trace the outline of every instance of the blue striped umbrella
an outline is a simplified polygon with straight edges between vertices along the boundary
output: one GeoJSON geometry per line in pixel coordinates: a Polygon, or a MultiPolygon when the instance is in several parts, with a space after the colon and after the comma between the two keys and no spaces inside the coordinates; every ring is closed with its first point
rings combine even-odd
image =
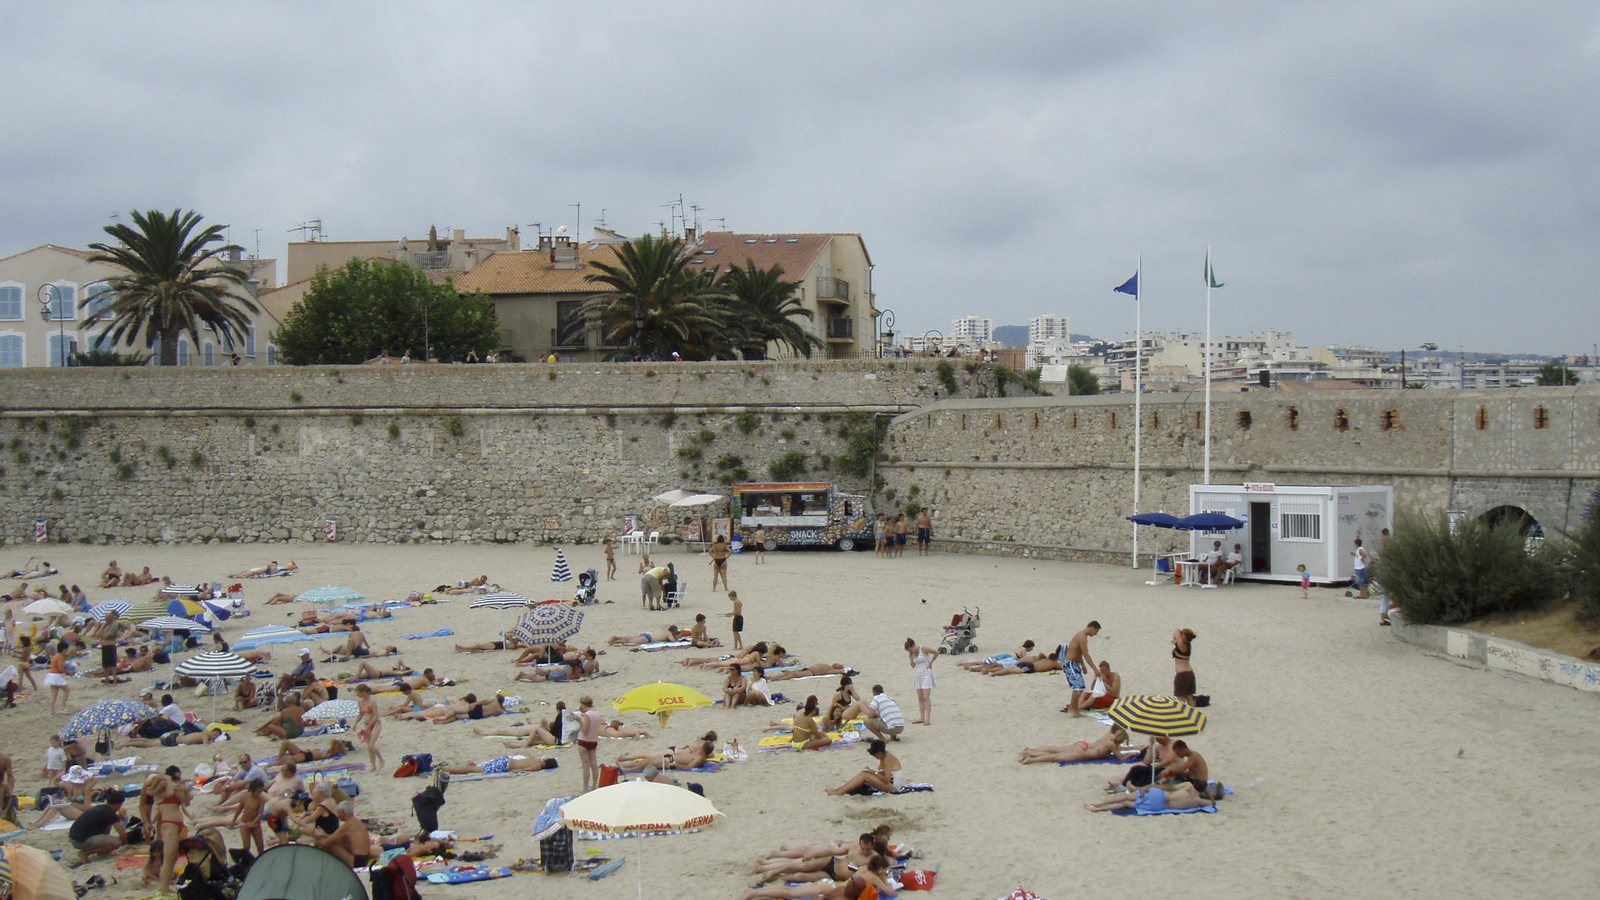
{"type": "Polygon", "coordinates": [[[365,599],[365,595],[351,589],[329,585],[305,591],[294,599],[298,602],[307,602],[322,605],[332,605],[355,602],[365,599]]]}
{"type": "Polygon", "coordinates": [[[114,729],[128,724],[139,723],[158,715],[158,711],[139,701],[125,698],[96,701],[72,716],[61,728],[60,735],[64,741],[92,735],[103,729],[114,729]]]}
{"type": "Polygon", "coordinates": [[[197,679],[226,678],[237,678],[253,674],[256,668],[255,664],[231,652],[221,651],[208,651],[191,657],[174,667],[174,671],[177,675],[197,679]]]}
{"type": "Polygon", "coordinates": [[[183,618],[169,615],[153,618],[140,623],[137,628],[153,631],[174,631],[185,630],[195,633],[208,633],[212,630],[210,626],[189,618],[183,618]]]}
{"type": "Polygon", "coordinates": [[[578,633],[581,629],[584,613],[572,605],[563,602],[539,603],[522,615],[516,625],[510,630],[509,635],[527,645],[555,644],[564,641],[578,633]]]}
{"type": "Polygon", "coordinates": [[[196,596],[200,593],[199,589],[191,585],[174,583],[165,586],[161,589],[160,594],[168,596],[196,596]]]}
{"type": "Polygon", "coordinates": [[[91,607],[88,612],[91,617],[97,621],[103,622],[108,614],[114,612],[120,616],[127,613],[131,606],[130,600],[123,598],[118,598],[104,601],[91,607]]]}
{"type": "Polygon", "coordinates": [[[558,548],[557,552],[556,561],[552,573],[551,578],[553,582],[564,582],[571,581],[573,576],[570,568],[562,550],[558,548]]]}

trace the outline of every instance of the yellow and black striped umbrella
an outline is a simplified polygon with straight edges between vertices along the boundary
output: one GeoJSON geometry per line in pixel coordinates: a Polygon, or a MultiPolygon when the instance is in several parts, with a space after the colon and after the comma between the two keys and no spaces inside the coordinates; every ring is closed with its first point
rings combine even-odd
{"type": "Polygon", "coordinates": [[[1132,695],[1117,699],[1107,711],[1111,719],[1131,732],[1162,737],[1178,737],[1197,734],[1205,727],[1206,715],[1187,703],[1169,697],[1157,695],[1132,695]]]}
{"type": "Polygon", "coordinates": [[[121,615],[121,621],[137,624],[152,619],[169,615],[167,608],[168,600],[163,599],[157,601],[135,605],[121,615]]]}

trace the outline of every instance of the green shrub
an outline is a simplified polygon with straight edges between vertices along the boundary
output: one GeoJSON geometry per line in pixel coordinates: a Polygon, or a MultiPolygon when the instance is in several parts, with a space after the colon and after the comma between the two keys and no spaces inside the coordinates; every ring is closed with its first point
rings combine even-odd
{"type": "Polygon", "coordinates": [[[913,519],[919,515],[922,507],[921,503],[914,499],[908,499],[902,510],[906,517],[913,519]]]}
{"type": "Polygon", "coordinates": [[[289,398],[291,403],[298,404],[302,402],[304,396],[298,391],[291,391],[289,398]]]}
{"type": "Polygon", "coordinates": [[[945,388],[947,395],[953,396],[959,393],[959,386],[956,380],[953,366],[946,360],[940,360],[935,367],[935,376],[945,388]]]}
{"type": "Polygon", "coordinates": [[[84,428],[82,418],[75,416],[69,416],[65,421],[61,432],[64,444],[68,450],[76,450],[80,446],[84,428]]]}
{"type": "Polygon", "coordinates": [[[1597,491],[1597,497],[1591,501],[1590,509],[1577,531],[1569,536],[1569,559],[1575,574],[1573,591],[1577,604],[1577,615],[1583,621],[1600,624],[1600,510],[1597,506],[1600,496],[1597,491]]]}
{"type": "Polygon", "coordinates": [[[52,501],[59,502],[63,500],[65,496],[64,492],[59,487],[51,488],[50,497],[52,501]]]}
{"type": "Polygon", "coordinates": [[[159,460],[170,470],[176,465],[177,459],[169,448],[165,445],[160,445],[155,452],[159,460]]]}
{"type": "Polygon", "coordinates": [[[1394,532],[1373,570],[1385,593],[1402,611],[1407,621],[1420,624],[1458,624],[1493,614],[1537,610],[1562,597],[1567,589],[1555,560],[1562,552],[1555,544],[1529,554],[1523,534],[1514,522],[1492,526],[1477,520],[1463,520],[1452,527],[1447,516],[1404,516],[1397,520],[1394,532]]]}
{"type": "Polygon", "coordinates": [[[349,423],[353,426],[359,426],[363,424],[365,418],[360,414],[350,414],[348,418],[349,423]]]}
{"type": "Polygon", "coordinates": [[[132,479],[137,465],[131,461],[119,463],[117,470],[117,478],[121,481],[127,481],[132,479]]]}
{"type": "Polygon", "coordinates": [[[697,434],[695,438],[696,443],[703,445],[709,444],[715,440],[717,436],[715,431],[703,428],[697,434]]]}
{"type": "Polygon", "coordinates": [[[715,466],[717,470],[722,471],[729,470],[743,466],[743,461],[741,457],[730,453],[722,456],[716,461],[715,466]]]}
{"type": "Polygon", "coordinates": [[[392,421],[387,428],[388,435],[391,440],[398,440],[401,435],[401,430],[399,424],[392,421]]]}
{"type": "Polygon", "coordinates": [[[888,423],[886,418],[873,416],[863,413],[850,413],[840,431],[840,436],[845,442],[845,451],[836,459],[839,472],[865,478],[870,470],[873,461],[879,453],[882,440],[887,433],[888,423]]]}
{"type": "Polygon", "coordinates": [[[202,453],[198,450],[192,450],[189,456],[189,463],[192,468],[198,469],[204,466],[204,458],[202,453]]]}
{"type": "Polygon", "coordinates": [[[793,481],[807,472],[806,456],[802,451],[794,450],[786,453],[770,464],[769,473],[774,480],[780,482],[793,481]]]}
{"type": "Polygon", "coordinates": [[[677,455],[686,460],[698,461],[702,455],[702,448],[693,444],[678,448],[677,455]]]}
{"type": "Polygon", "coordinates": [[[780,435],[781,438],[786,441],[791,441],[796,439],[797,435],[796,431],[792,428],[786,427],[781,430],[780,435]]]}
{"type": "Polygon", "coordinates": [[[120,448],[113,448],[108,454],[109,459],[114,465],[122,463],[122,457],[120,452],[120,448]]]}
{"type": "Polygon", "coordinates": [[[465,431],[463,421],[458,417],[452,417],[446,422],[445,430],[450,436],[459,438],[463,436],[465,431]]]}
{"type": "Polygon", "coordinates": [[[242,421],[243,426],[247,428],[254,428],[256,424],[256,419],[252,416],[245,416],[242,421]]]}
{"type": "Polygon", "coordinates": [[[758,415],[753,412],[745,411],[738,414],[735,419],[735,425],[740,432],[745,435],[749,435],[755,432],[758,428],[760,424],[758,415]]]}

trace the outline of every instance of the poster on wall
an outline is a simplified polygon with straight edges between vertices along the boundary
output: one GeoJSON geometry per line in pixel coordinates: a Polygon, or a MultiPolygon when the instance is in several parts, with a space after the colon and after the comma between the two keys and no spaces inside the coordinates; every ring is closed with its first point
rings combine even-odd
{"type": "Polygon", "coordinates": [[[698,515],[687,515],[684,520],[682,528],[682,539],[687,542],[698,542],[703,540],[703,526],[702,517],[698,515]]]}
{"type": "Polygon", "coordinates": [[[713,540],[719,539],[731,542],[733,533],[732,530],[732,519],[728,517],[719,517],[712,519],[712,534],[713,540]]]}
{"type": "Polygon", "coordinates": [[[634,534],[638,530],[636,514],[626,514],[624,517],[623,535],[625,536],[634,534]]]}

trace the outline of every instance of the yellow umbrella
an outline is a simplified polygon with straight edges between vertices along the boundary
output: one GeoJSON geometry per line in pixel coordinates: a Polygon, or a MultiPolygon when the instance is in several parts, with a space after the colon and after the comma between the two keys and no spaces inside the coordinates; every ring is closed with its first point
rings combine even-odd
{"type": "Polygon", "coordinates": [[[29,846],[12,843],[0,847],[0,873],[12,882],[12,896],[17,900],[75,900],[72,883],[66,872],[52,858],[47,852],[29,846]]]}
{"type": "MultiPolygon", "coordinates": [[[[563,804],[560,812],[569,827],[614,836],[636,836],[686,831],[709,826],[722,814],[703,796],[676,786],[644,781],[629,781],[597,789],[563,804]]],[[[638,895],[642,899],[642,851],[637,856],[638,895]]]]}
{"type": "Polygon", "coordinates": [[[612,706],[619,711],[642,711],[657,715],[663,727],[672,712],[696,707],[712,705],[712,700],[694,689],[680,684],[658,682],[634,688],[612,702],[612,706]]]}

